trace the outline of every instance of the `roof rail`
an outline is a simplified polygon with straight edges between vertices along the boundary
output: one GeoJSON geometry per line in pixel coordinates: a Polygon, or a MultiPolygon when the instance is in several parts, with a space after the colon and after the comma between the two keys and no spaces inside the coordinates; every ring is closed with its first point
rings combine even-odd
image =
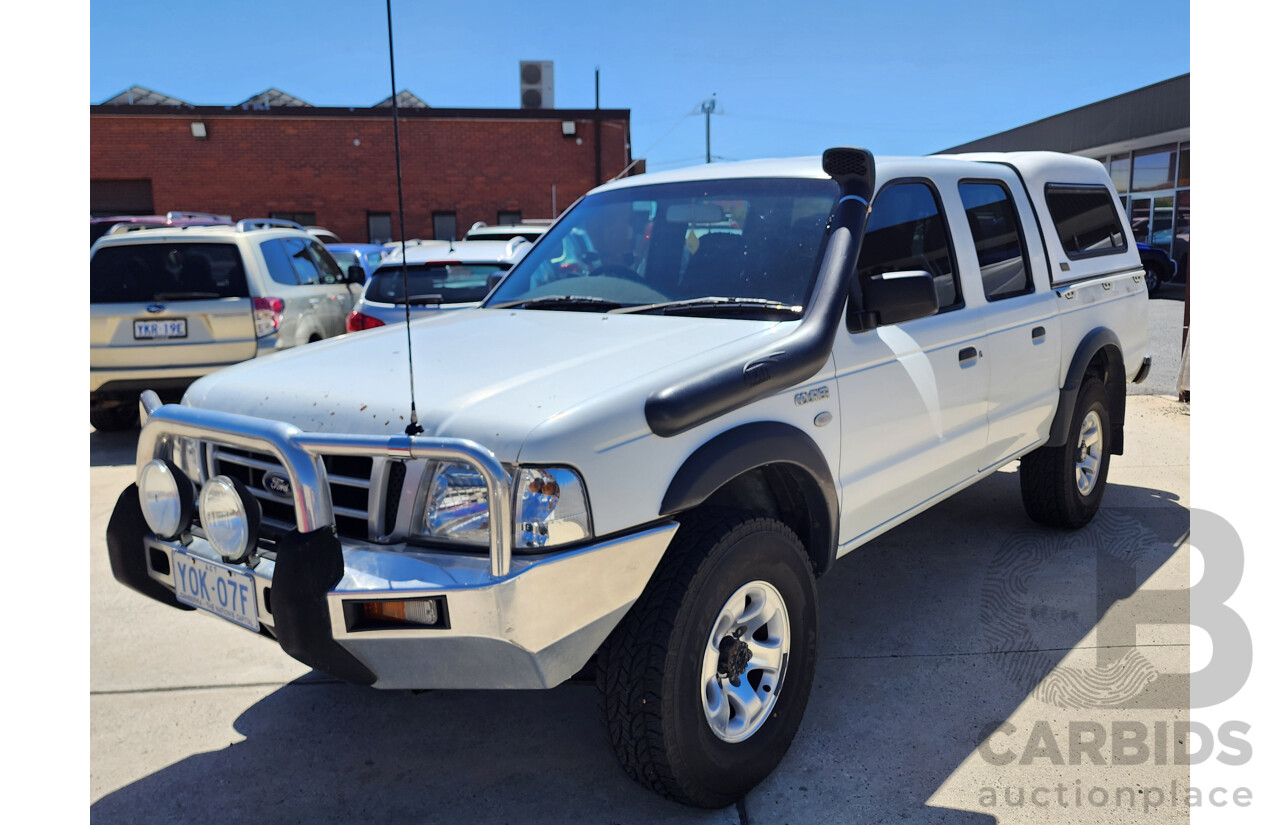
{"type": "Polygon", "coordinates": [[[479,228],[487,227],[487,224],[483,221],[476,221],[470,228],[467,232],[473,231],[479,228]]]}
{"type": "Polygon", "coordinates": [[[521,236],[517,236],[508,241],[505,252],[506,256],[510,257],[514,255],[517,248],[523,245],[530,243],[527,238],[521,236]]]}
{"type": "Polygon", "coordinates": [[[243,219],[235,224],[237,231],[244,232],[260,229],[275,228],[284,228],[295,229],[301,231],[306,231],[303,226],[295,222],[283,219],[271,218],[254,218],[250,219],[243,219]]]}
{"type": "Polygon", "coordinates": [[[178,219],[207,219],[224,221],[229,224],[231,223],[231,215],[226,215],[200,212],[182,211],[170,211],[165,214],[166,220],[170,221],[178,219]]]}

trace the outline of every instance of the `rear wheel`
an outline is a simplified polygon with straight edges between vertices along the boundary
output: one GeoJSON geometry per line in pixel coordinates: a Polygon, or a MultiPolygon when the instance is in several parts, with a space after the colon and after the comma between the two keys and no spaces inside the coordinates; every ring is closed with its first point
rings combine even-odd
{"type": "Polygon", "coordinates": [[[91,405],[90,414],[90,422],[97,430],[106,432],[126,430],[138,426],[139,421],[137,404],[124,403],[107,406],[91,405]]]}
{"type": "Polygon", "coordinates": [[[1080,388],[1066,444],[1060,447],[1042,447],[1022,458],[1019,475],[1024,508],[1033,520],[1051,526],[1077,528],[1087,524],[1098,510],[1106,484],[1110,453],[1110,420],[1105,387],[1097,377],[1089,377],[1080,388]]]}
{"type": "Polygon", "coordinates": [[[627,775],[652,790],[686,804],[713,808],[732,804],[767,776],[782,759],[801,722],[815,671],[817,630],[816,584],[804,549],[794,532],[776,520],[726,512],[706,512],[685,519],[648,587],[603,648],[596,670],[600,712],[611,744],[627,775]]]}

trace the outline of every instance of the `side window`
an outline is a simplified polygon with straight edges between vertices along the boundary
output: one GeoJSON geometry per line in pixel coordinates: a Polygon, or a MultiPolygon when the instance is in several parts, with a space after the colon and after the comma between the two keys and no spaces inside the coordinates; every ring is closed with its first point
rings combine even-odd
{"type": "Polygon", "coordinates": [[[280,239],[264,241],[261,245],[261,250],[267,266],[268,272],[272,280],[278,283],[293,286],[299,283],[289,258],[289,254],[280,239]]]}
{"type": "Polygon", "coordinates": [[[929,184],[914,181],[887,184],[876,197],[868,221],[859,257],[857,275],[863,285],[872,277],[888,272],[922,270],[932,273],[940,312],[963,306],[963,298],[955,272],[954,253],[938,196],[929,184]]]}
{"type": "Polygon", "coordinates": [[[1076,259],[1108,254],[1117,254],[1127,250],[1127,243],[1109,190],[1104,186],[1074,186],[1047,184],[1045,191],[1045,199],[1063,248],[1069,259],[1076,259]]]}
{"type": "Polygon", "coordinates": [[[320,281],[320,271],[308,251],[306,242],[297,238],[284,238],[279,241],[286,253],[295,274],[297,283],[303,285],[317,285],[320,281]]]}
{"type": "Polygon", "coordinates": [[[341,268],[326,249],[319,243],[311,240],[307,245],[313,261],[319,273],[319,282],[323,284],[334,284],[343,283],[344,277],[341,268]]]}
{"type": "Polygon", "coordinates": [[[962,182],[958,188],[977,253],[984,292],[988,302],[1027,293],[1033,290],[1026,248],[1015,207],[1008,191],[1001,182],[962,182]]]}

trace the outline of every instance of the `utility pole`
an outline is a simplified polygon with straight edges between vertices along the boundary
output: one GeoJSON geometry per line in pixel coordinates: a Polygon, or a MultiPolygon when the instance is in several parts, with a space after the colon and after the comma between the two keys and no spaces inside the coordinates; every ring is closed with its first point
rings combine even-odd
{"type": "Polygon", "coordinates": [[[705,117],[706,143],[706,163],[711,164],[711,137],[710,116],[715,110],[716,106],[715,93],[710,98],[703,101],[701,105],[701,109],[705,117]]]}

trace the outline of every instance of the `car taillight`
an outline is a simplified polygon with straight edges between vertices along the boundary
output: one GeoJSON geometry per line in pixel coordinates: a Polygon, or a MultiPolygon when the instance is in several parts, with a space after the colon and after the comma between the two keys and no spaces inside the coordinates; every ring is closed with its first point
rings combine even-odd
{"type": "Polygon", "coordinates": [[[272,334],[278,330],[284,311],[284,299],[269,297],[257,297],[252,299],[257,337],[262,337],[272,334]]]}
{"type": "Polygon", "coordinates": [[[364,330],[384,326],[385,322],[377,318],[366,315],[357,311],[351,311],[347,317],[346,324],[346,328],[348,332],[364,330]]]}

